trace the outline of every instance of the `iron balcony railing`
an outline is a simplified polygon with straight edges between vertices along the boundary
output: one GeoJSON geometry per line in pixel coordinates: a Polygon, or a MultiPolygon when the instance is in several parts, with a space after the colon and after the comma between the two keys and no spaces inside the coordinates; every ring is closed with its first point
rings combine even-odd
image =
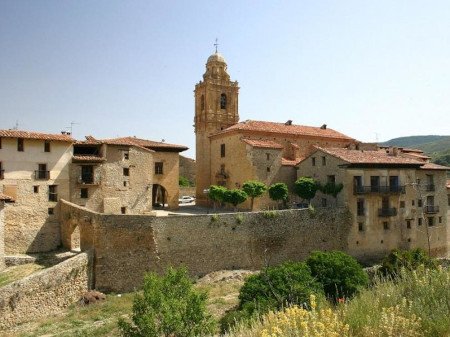
{"type": "Polygon", "coordinates": [[[38,180],[48,180],[50,175],[49,176],[49,171],[43,170],[37,170],[33,173],[35,173],[35,179],[38,180]]]}
{"type": "Polygon", "coordinates": [[[81,174],[78,179],[78,183],[80,184],[84,184],[97,185],[100,183],[99,179],[95,174],[91,173],[87,173],[85,174],[81,174]]]}
{"type": "Polygon", "coordinates": [[[424,213],[430,214],[434,213],[438,213],[439,211],[439,206],[429,205],[428,205],[424,207],[424,213]]]}
{"type": "Polygon", "coordinates": [[[397,214],[397,209],[395,208],[380,208],[378,211],[378,215],[381,217],[385,217],[396,216],[397,214]]]}
{"type": "Polygon", "coordinates": [[[354,194],[358,194],[379,193],[394,193],[396,194],[401,193],[405,193],[405,186],[395,185],[387,186],[377,185],[373,186],[369,186],[355,185],[354,188],[354,194]]]}

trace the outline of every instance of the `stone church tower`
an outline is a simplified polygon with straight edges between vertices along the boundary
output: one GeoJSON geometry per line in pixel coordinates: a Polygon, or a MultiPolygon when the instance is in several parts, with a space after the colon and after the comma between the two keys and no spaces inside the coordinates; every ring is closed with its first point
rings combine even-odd
{"type": "Polygon", "coordinates": [[[211,149],[209,136],[227,128],[235,124],[239,121],[238,108],[238,93],[239,89],[237,81],[230,81],[230,77],[227,71],[227,65],[224,58],[217,51],[208,58],[206,65],[206,71],[203,76],[203,80],[196,84],[194,92],[195,94],[195,113],[194,124],[196,136],[196,190],[197,204],[203,205],[207,205],[207,199],[203,191],[211,185],[211,149]]]}

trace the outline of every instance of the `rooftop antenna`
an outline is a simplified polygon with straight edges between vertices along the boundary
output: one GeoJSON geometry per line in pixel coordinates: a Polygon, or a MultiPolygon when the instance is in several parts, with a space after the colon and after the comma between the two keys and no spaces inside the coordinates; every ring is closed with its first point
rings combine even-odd
{"type": "Polygon", "coordinates": [[[65,128],[70,130],[70,133],[72,136],[73,132],[73,125],[78,125],[81,123],[73,122],[73,120],[70,124],[70,127],[65,128]]]}
{"type": "Polygon", "coordinates": [[[215,41],[214,45],[215,47],[215,52],[217,55],[218,51],[218,44],[219,46],[218,42],[218,38],[216,38],[215,41]]]}

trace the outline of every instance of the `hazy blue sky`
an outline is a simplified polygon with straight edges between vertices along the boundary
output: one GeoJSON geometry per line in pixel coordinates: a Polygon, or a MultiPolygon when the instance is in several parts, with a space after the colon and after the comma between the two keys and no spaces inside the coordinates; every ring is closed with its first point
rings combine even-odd
{"type": "Polygon", "coordinates": [[[450,1],[379,1],[319,1],[88,1],[0,0],[0,128],[12,128],[18,120],[20,129],[48,132],[60,132],[74,122],[74,136],[79,139],[89,134],[100,138],[130,135],[188,145],[191,149],[187,154],[194,157],[195,141],[193,129],[194,104],[193,87],[202,77],[206,60],[214,50],[214,38],[219,37],[219,50],[227,60],[230,77],[240,83],[240,120],[253,119],[283,122],[290,119],[299,124],[319,126],[325,122],[332,128],[364,141],[386,140],[394,137],[421,134],[450,134],[450,1]]]}

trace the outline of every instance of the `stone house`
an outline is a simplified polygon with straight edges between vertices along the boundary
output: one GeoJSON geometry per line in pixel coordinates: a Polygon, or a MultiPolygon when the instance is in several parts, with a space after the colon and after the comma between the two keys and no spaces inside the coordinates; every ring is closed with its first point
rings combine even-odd
{"type": "MultiPolygon", "coordinates": [[[[239,83],[230,80],[230,76],[227,72],[227,65],[222,55],[216,52],[208,58],[206,65],[206,71],[201,82],[197,83],[195,87],[195,113],[194,124],[196,136],[196,195],[198,204],[207,204],[207,199],[204,191],[212,184],[224,185],[228,188],[239,188],[246,180],[259,180],[269,185],[275,182],[286,182],[291,189],[296,176],[295,164],[315,150],[313,146],[330,147],[345,147],[357,142],[354,139],[329,128],[325,124],[320,127],[303,126],[293,124],[290,120],[284,123],[249,120],[239,123],[238,102],[239,83]]],[[[266,195],[265,197],[255,199],[255,209],[274,205],[266,195]]],[[[241,208],[249,208],[251,202],[247,201],[241,208]]]]}
{"type": "Polygon", "coordinates": [[[5,202],[13,202],[12,198],[3,194],[0,193],[0,271],[1,271],[6,267],[5,262],[5,245],[4,230],[5,226],[4,219],[4,210],[5,202]]]}
{"type": "Polygon", "coordinates": [[[141,214],[150,212],[154,206],[160,207],[164,205],[173,209],[178,207],[179,187],[178,183],[179,173],[179,152],[186,150],[184,146],[129,137],[100,140],[88,136],[85,141],[77,142],[74,146],[74,155],[72,160],[71,185],[71,200],[75,203],[101,213],[120,214],[141,214]]]}
{"type": "Polygon", "coordinates": [[[447,240],[448,230],[447,213],[448,207],[446,187],[446,173],[449,168],[427,162],[425,158],[412,157],[395,148],[362,150],[339,148],[323,148],[317,147],[315,151],[297,165],[297,177],[308,176],[322,183],[343,184],[343,188],[336,198],[319,192],[311,202],[316,207],[347,206],[352,214],[353,222],[348,240],[349,253],[365,261],[369,257],[375,259],[395,248],[408,248],[421,247],[435,255],[443,256],[447,254],[447,240]]]}
{"type": "Polygon", "coordinates": [[[5,213],[5,251],[10,254],[15,253],[47,251],[56,249],[60,243],[60,234],[58,218],[58,200],[62,198],[69,199],[69,169],[72,156],[72,144],[75,140],[68,134],[51,134],[12,130],[0,130],[0,192],[15,200],[14,204],[9,205],[5,213]]]}

